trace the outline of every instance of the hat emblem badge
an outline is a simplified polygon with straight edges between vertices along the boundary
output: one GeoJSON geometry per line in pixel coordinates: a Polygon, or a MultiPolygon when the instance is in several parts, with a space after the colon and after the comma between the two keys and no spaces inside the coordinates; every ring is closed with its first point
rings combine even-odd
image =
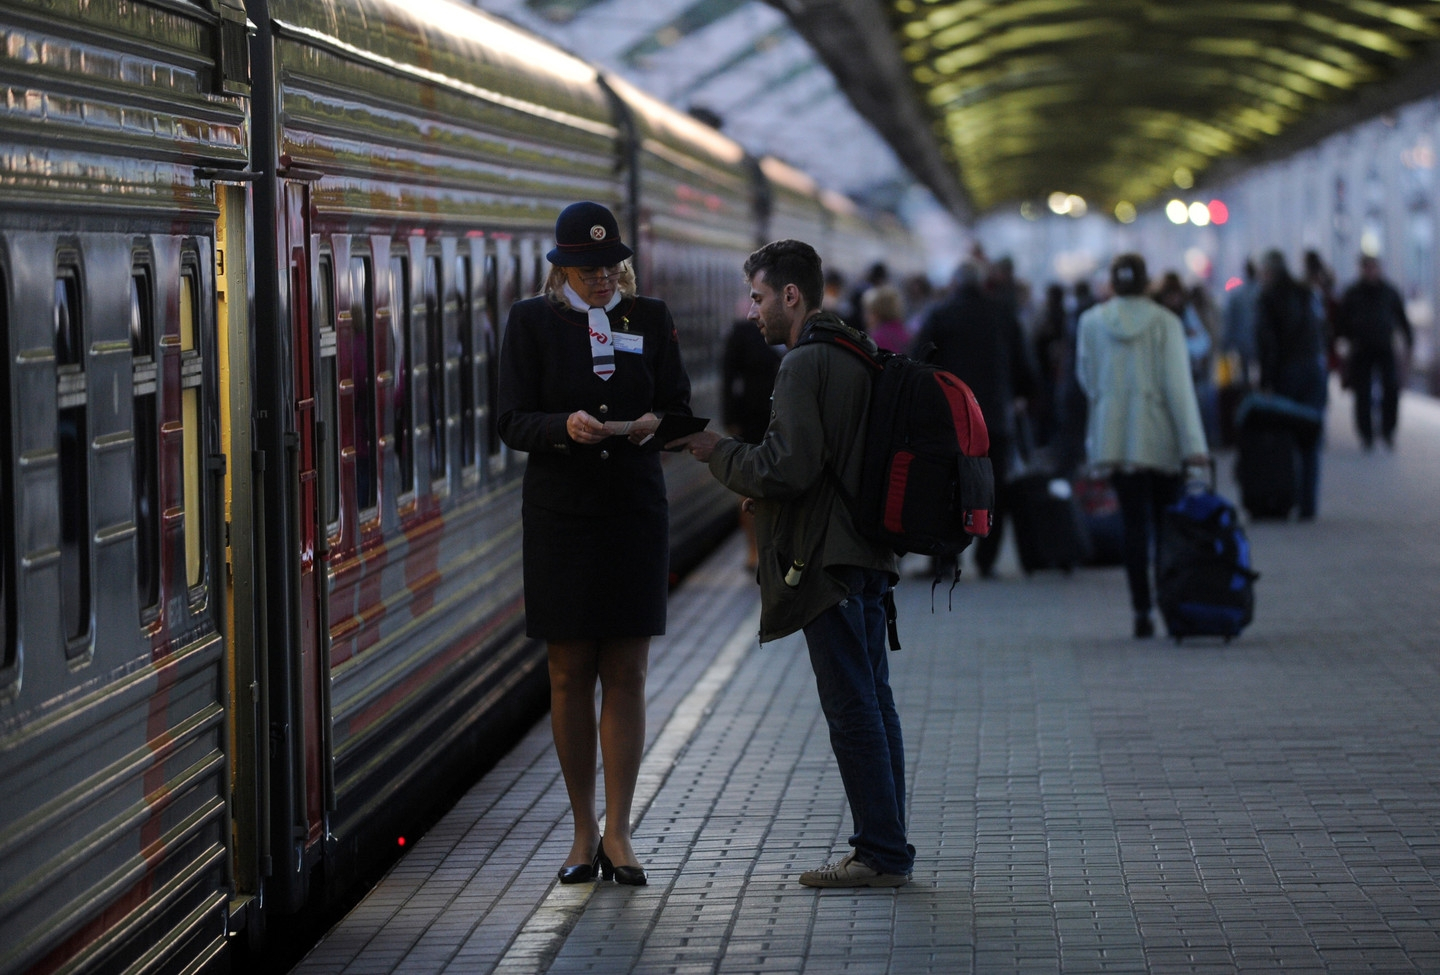
{"type": "Polygon", "coordinates": [[[601,241],[605,239],[606,235],[605,229],[602,225],[598,225],[591,226],[590,233],[591,238],[596,241],[601,241]]]}

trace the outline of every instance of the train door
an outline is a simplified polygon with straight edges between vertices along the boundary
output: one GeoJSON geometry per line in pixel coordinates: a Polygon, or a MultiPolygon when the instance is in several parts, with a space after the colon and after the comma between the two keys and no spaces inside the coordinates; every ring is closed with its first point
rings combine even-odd
{"type": "MultiPolygon", "coordinates": [[[[259,800],[267,751],[261,740],[262,706],[256,629],[252,455],[251,283],[247,274],[251,263],[250,189],[247,185],[216,183],[218,211],[214,258],[221,455],[226,459],[223,488],[225,619],[228,681],[228,742],[231,806],[231,867],[234,891],[230,907],[234,928],[245,924],[250,899],[261,889],[260,865],[268,850],[265,818],[259,800]]],[[[248,927],[252,935],[260,936],[259,924],[248,927]]]]}
{"type": "Polygon", "coordinates": [[[301,731],[302,760],[295,765],[303,781],[295,782],[295,795],[304,820],[295,824],[307,852],[325,837],[325,813],[334,805],[328,725],[329,669],[325,574],[321,560],[327,527],[321,511],[321,487],[317,462],[320,437],[327,436],[316,400],[316,374],[323,323],[315,322],[316,297],[329,294],[328,282],[317,282],[319,266],[310,235],[310,187],[307,183],[290,182],[285,189],[285,235],[290,282],[291,350],[295,442],[289,447],[295,505],[292,537],[299,549],[292,557],[298,559],[297,619],[292,623],[297,668],[292,726],[301,731]]]}

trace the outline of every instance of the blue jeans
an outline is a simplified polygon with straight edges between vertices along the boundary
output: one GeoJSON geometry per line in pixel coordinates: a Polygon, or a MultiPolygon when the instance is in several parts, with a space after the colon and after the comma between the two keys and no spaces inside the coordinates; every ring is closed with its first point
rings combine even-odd
{"type": "Polygon", "coordinates": [[[854,822],[854,832],[849,841],[861,862],[882,873],[910,874],[915,850],[906,842],[904,756],[901,728],[888,679],[885,617],[882,600],[890,581],[883,571],[846,566],[833,573],[845,581],[851,594],[803,627],[821,703],[854,822]]]}

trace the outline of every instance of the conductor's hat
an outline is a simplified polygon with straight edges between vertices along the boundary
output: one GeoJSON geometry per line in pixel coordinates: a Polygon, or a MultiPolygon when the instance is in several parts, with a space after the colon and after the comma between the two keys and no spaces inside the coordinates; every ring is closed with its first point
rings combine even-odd
{"type": "Polygon", "coordinates": [[[619,264],[633,255],[633,250],[621,241],[617,220],[609,209],[600,204],[592,202],[578,202],[566,207],[557,218],[555,231],[556,247],[548,253],[547,258],[552,265],[563,267],[607,267],[619,264]]]}

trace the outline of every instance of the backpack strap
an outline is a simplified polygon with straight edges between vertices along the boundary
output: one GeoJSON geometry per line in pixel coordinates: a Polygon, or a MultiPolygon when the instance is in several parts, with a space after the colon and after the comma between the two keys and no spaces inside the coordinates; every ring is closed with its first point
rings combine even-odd
{"type": "MultiPolygon", "coordinates": [[[[796,346],[814,344],[841,348],[855,356],[878,373],[883,370],[883,363],[860,345],[842,335],[828,329],[822,330],[807,327],[796,346]]],[[[853,520],[859,522],[860,516],[858,500],[847,488],[831,463],[827,461],[823,472],[830,478],[853,520]]]]}
{"type": "Polygon", "coordinates": [[[877,372],[883,371],[883,359],[873,355],[862,346],[843,335],[827,329],[821,330],[807,327],[796,345],[822,344],[844,349],[857,357],[877,372]]]}

